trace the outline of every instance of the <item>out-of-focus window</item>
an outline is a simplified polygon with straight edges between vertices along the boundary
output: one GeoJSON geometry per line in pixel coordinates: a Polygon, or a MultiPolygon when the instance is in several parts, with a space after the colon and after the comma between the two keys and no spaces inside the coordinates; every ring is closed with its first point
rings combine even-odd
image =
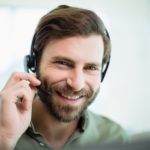
{"type": "Polygon", "coordinates": [[[18,8],[0,7],[0,16],[1,20],[0,27],[0,78],[1,76],[0,85],[0,89],[6,81],[11,72],[16,71],[24,71],[24,66],[23,62],[24,56],[30,52],[30,46],[34,32],[36,26],[38,22],[40,17],[48,11],[45,9],[36,9],[18,8]]]}

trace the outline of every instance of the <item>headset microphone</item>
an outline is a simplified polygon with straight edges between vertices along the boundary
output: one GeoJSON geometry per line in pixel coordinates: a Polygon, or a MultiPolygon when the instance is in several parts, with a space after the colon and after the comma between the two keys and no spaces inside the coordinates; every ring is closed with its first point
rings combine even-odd
{"type": "Polygon", "coordinates": [[[38,91],[39,95],[40,95],[40,92],[42,93],[47,96],[51,96],[52,95],[50,91],[45,89],[46,88],[42,88],[41,86],[39,86],[36,88],[40,91],[39,93],[38,91]]]}

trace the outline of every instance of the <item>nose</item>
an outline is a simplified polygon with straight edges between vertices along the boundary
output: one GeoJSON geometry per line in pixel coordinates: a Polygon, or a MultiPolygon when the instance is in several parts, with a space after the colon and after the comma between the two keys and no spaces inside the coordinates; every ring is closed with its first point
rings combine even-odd
{"type": "Polygon", "coordinates": [[[67,83],[70,87],[76,91],[78,91],[82,89],[83,87],[84,89],[85,83],[85,79],[83,70],[73,70],[70,74],[68,78],[67,79],[67,83]]]}

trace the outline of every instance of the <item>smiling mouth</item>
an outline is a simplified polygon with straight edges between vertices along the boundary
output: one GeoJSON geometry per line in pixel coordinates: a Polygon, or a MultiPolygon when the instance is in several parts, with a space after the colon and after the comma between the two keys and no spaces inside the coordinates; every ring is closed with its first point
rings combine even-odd
{"type": "Polygon", "coordinates": [[[70,101],[76,101],[84,97],[82,96],[84,95],[68,95],[63,93],[57,92],[57,94],[61,97],[62,97],[67,100],[70,101]]]}

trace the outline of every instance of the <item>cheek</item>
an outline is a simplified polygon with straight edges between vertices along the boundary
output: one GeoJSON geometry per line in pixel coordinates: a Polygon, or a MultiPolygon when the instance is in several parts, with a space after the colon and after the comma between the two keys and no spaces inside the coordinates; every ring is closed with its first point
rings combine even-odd
{"type": "Polygon", "coordinates": [[[93,91],[97,91],[97,90],[100,86],[101,82],[100,81],[100,77],[98,76],[99,77],[94,77],[89,80],[89,82],[88,82],[90,86],[93,90],[93,91]]]}
{"type": "Polygon", "coordinates": [[[66,80],[67,76],[67,73],[59,70],[53,69],[45,69],[41,70],[40,74],[42,81],[43,79],[49,82],[50,84],[55,83],[66,80]]]}

